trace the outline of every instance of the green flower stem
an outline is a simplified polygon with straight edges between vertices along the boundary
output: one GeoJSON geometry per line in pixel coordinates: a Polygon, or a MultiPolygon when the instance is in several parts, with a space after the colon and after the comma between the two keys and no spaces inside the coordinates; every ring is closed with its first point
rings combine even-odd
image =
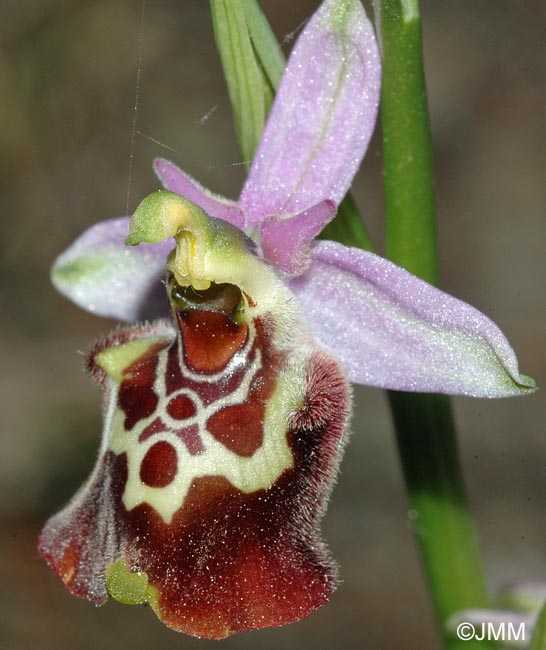
{"type": "MultiPolygon", "coordinates": [[[[487,599],[476,536],[468,505],[457,448],[455,428],[449,398],[444,396],[390,392],[389,397],[407,489],[413,527],[445,645],[449,649],[484,650],[493,646],[484,641],[460,641],[446,636],[445,622],[452,613],[466,608],[485,607],[487,599]]],[[[436,220],[432,153],[422,55],[421,27],[418,0],[377,0],[376,5],[380,25],[383,62],[383,81],[381,107],[387,225],[386,232],[387,254],[390,259],[433,284],[438,283],[436,239],[436,220]]]]}
{"type": "Polygon", "coordinates": [[[546,602],[539,611],[537,620],[531,642],[530,650],[546,650],[546,602]]]}
{"type": "Polygon", "coordinates": [[[485,641],[460,641],[448,635],[445,624],[451,614],[464,609],[486,607],[487,601],[481,565],[472,518],[469,513],[457,448],[455,427],[449,398],[442,395],[416,394],[389,391],[388,395],[409,499],[409,517],[422,559],[425,574],[432,597],[441,633],[449,650],[483,650],[495,647],[485,641]]]}
{"type": "Polygon", "coordinates": [[[233,112],[235,129],[240,150],[247,168],[254,155],[261,136],[273,97],[273,90],[267,78],[263,67],[259,62],[250,35],[246,14],[246,7],[248,3],[244,0],[210,0],[211,13],[215,38],[224,71],[233,112]]]}
{"type": "Polygon", "coordinates": [[[272,89],[276,89],[284,71],[286,60],[279,44],[271,28],[267,19],[256,0],[243,0],[243,4],[246,20],[252,43],[255,49],[257,57],[261,64],[272,89]]]}
{"type": "Polygon", "coordinates": [[[422,39],[417,0],[381,0],[381,36],[383,67],[383,76],[381,106],[381,119],[383,134],[384,177],[386,209],[386,253],[389,258],[431,283],[438,284],[436,237],[436,216],[432,153],[425,82],[422,57],[422,39]]]}

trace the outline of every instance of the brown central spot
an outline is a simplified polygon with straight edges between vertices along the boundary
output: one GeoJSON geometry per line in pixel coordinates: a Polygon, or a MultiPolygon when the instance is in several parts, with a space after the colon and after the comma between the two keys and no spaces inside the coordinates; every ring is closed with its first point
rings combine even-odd
{"type": "Polygon", "coordinates": [[[192,309],[186,312],[178,312],[177,317],[183,341],[184,362],[194,371],[212,374],[223,370],[236,352],[244,347],[248,336],[248,328],[246,324],[238,325],[225,313],[197,310],[192,309]]]}
{"type": "Polygon", "coordinates": [[[140,471],[140,478],[142,482],[151,487],[164,487],[170,484],[176,475],[177,471],[177,455],[176,451],[172,445],[165,441],[160,441],[153,445],[146,454],[141,464],[140,471]]]}
{"type": "Polygon", "coordinates": [[[263,441],[263,424],[265,409],[265,401],[254,395],[254,398],[242,404],[225,407],[214,414],[207,420],[206,426],[209,432],[220,442],[238,455],[249,457],[253,455],[261,445],[263,441]]]}
{"type": "Polygon", "coordinates": [[[118,400],[118,405],[125,415],[124,428],[129,431],[141,420],[153,414],[158,404],[158,398],[153,389],[156,374],[158,359],[158,353],[165,347],[165,343],[151,345],[148,351],[126,368],[123,372],[123,380],[120,386],[118,400]]]}
{"type": "Polygon", "coordinates": [[[187,419],[195,415],[197,411],[195,405],[191,399],[185,395],[179,395],[170,401],[167,407],[167,411],[170,416],[175,419],[182,420],[187,419]]]}

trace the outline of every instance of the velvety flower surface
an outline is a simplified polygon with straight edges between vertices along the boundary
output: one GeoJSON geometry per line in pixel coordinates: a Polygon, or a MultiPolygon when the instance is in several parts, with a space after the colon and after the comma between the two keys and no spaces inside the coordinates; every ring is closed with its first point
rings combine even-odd
{"type": "MultiPolygon", "coordinates": [[[[286,623],[303,618],[328,599],[336,583],[336,569],[319,535],[318,524],[334,478],[344,443],[350,400],[347,381],[338,363],[316,348],[292,294],[271,268],[249,251],[249,242],[243,234],[169,192],[145,200],[135,215],[132,236],[140,238],[158,199],[167,220],[189,217],[177,236],[176,255],[170,257],[168,290],[174,319],[120,330],[94,348],[88,358],[88,369],[103,388],[106,412],[102,450],[95,472],[80,494],[43,528],[39,550],[73,593],[101,605],[109,594],[124,603],[149,603],[163,621],[171,627],[200,637],[221,638],[238,631],[286,623]]],[[[162,230],[156,223],[145,235],[162,230]]]]}
{"type": "Polygon", "coordinates": [[[167,626],[199,636],[217,639],[238,631],[299,620],[328,600],[337,581],[334,564],[320,537],[319,525],[345,442],[350,403],[348,380],[395,389],[499,397],[531,391],[533,382],[519,373],[515,355],[500,330],[480,312],[431,286],[376,255],[333,243],[312,241],[334,214],[361,162],[373,130],[379,98],[380,66],[373,30],[358,0],[326,0],[308,23],[293,50],[260,145],[238,202],[214,195],[168,161],[157,160],[154,167],[165,188],[142,201],[134,215],[97,224],[82,235],[56,262],[51,277],[60,291],[91,312],[132,322],[171,311],[171,318],[118,330],[89,353],[88,368],[105,393],[105,421],[101,451],[94,474],[69,505],[46,524],[40,539],[40,552],[73,593],[100,605],[110,596],[127,603],[149,603],[167,626]],[[166,276],[168,302],[155,299],[164,290],[166,276]]]}

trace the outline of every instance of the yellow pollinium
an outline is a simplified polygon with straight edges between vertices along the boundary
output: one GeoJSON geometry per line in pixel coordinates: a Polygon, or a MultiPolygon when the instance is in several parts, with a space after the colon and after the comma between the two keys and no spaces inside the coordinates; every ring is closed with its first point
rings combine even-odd
{"type": "Polygon", "coordinates": [[[204,261],[205,251],[202,240],[194,231],[187,229],[183,229],[175,236],[176,248],[173,256],[169,258],[167,268],[173,273],[178,284],[182,286],[187,286],[191,285],[198,290],[205,290],[209,288],[211,283],[210,279],[205,277],[204,266],[204,261]]]}

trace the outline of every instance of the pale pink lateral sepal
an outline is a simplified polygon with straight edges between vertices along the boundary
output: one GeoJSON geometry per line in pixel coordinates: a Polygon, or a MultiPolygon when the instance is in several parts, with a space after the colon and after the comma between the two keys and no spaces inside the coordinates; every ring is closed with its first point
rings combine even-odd
{"type": "Polygon", "coordinates": [[[519,372],[516,356],[502,332],[491,320],[471,306],[439,290],[392,263],[374,254],[332,242],[317,242],[314,247],[312,267],[303,276],[290,280],[289,285],[299,298],[315,337],[325,349],[340,359],[353,382],[404,391],[433,392],[481,397],[503,397],[530,392],[535,386],[534,381],[519,372]]]}
{"type": "Polygon", "coordinates": [[[83,308],[97,315],[132,322],[147,318],[153,318],[166,313],[168,308],[162,281],[165,275],[166,258],[175,245],[172,239],[154,245],[144,244],[137,247],[125,246],[124,241],[129,232],[129,216],[99,222],[82,233],[56,260],[51,271],[52,282],[61,293],[83,308]]]}

